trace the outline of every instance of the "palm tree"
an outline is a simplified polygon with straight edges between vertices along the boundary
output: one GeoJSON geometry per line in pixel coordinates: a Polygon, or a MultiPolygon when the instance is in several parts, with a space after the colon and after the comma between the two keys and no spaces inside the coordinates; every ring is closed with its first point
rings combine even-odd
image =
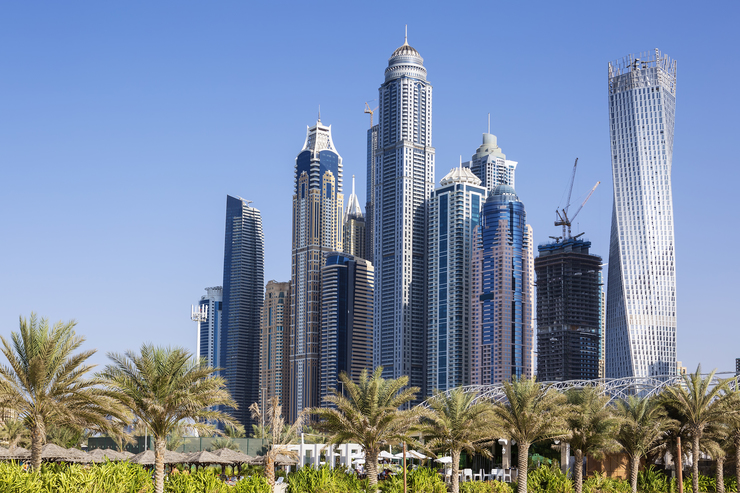
{"type": "Polygon", "coordinates": [[[619,444],[630,460],[630,480],[633,493],[637,492],[637,479],[640,460],[656,448],[660,446],[666,431],[677,427],[678,423],[668,417],[665,409],[657,399],[632,395],[625,400],[617,401],[617,413],[622,419],[622,423],[616,439],[619,444]]]}
{"type": "Polygon", "coordinates": [[[671,407],[681,414],[681,420],[685,425],[691,437],[692,445],[692,485],[694,493],[698,493],[699,489],[698,480],[698,459],[700,451],[700,444],[705,428],[712,423],[721,423],[739,412],[729,404],[734,397],[729,388],[729,380],[720,380],[716,385],[712,386],[716,369],[704,378],[701,374],[701,366],[699,365],[695,373],[683,375],[683,380],[680,384],[666,388],[663,394],[664,404],[671,407]]]}
{"type": "Polygon", "coordinates": [[[566,393],[567,402],[573,406],[573,411],[567,415],[567,424],[571,431],[571,435],[569,439],[570,447],[574,451],[575,461],[574,480],[576,493],[582,493],[583,473],[582,461],[584,456],[599,458],[603,457],[604,453],[619,450],[619,444],[613,439],[619,430],[620,420],[608,406],[610,399],[600,387],[585,387],[580,389],[573,389],[566,393]]]}
{"type": "Polygon", "coordinates": [[[93,367],[85,363],[96,351],[89,350],[74,354],[84,342],[84,338],[74,333],[75,320],[67,323],[57,322],[52,328],[44,317],[39,320],[33,312],[28,321],[21,316],[19,332],[12,332],[10,342],[0,336],[2,351],[10,366],[0,366],[0,404],[17,412],[19,417],[29,429],[31,436],[31,467],[38,469],[41,463],[41,450],[46,438],[47,429],[61,425],[82,429],[88,428],[114,435],[122,433],[120,424],[126,419],[125,412],[119,402],[109,396],[99,385],[99,380],[84,378],[93,367]]]}
{"type": "Polygon", "coordinates": [[[0,429],[0,439],[8,443],[8,449],[13,449],[18,445],[24,446],[27,442],[29,434],[25,425],[21,419],[9,419],[11,418],[5,420],[0,429]]]}
{"type": "Polygon", "coordinates": [[[506,401],[494,403],[493,412],[500,425],[504,438],[518,442],[518,493],[527,493],[527,472],[529,448],[533,443],[544,440],[564,438],[568,436],[565,418],[569,408],[565,396],[553,389],[533,379],[514,378],[511,382],[504,382],[503,388],[506,401]]]}
{"type": "Polygon", "coordinates": [[[213,422],[233,423],[232,417],[213,408],[220,405],[233,408],[237,406],[226,389],[224,379],[213,375],[215,369],[200,361],[195,360],[189,352],[182,348],[165,348],[142,344],[139,355],[129,350],[125,354],[109,353],[112,364],[107,365],[101,376],[109,389],[109,394],[119,399],[151,432],[155,440],[155,493],[162,493],[164,485],[164,459],[167,437],[184,420],[188,420],[188,426],[208,436],[216,431],[213,422]]]}
{"type": "MultiPolygon", "coordinates": [[[[268,448],[264,456],[265,464],[265,475],[270,486],[274,491],[275,479],[275,460],[278,455],[284,455],[297,460],[298,454],[294,451],[290,450],[289,446],[298,436],[303,424],[304,416],[302,413],[295,422],[290,426],[286,426],[282,414],[282,407],[278,396],[272,396],[269,401],[269,405],[265,415],[266,423],[266,429],[269,437],[268,448]]],[[[261,420],[263,416],[258,404],[255,402],[250,407],[252,418],[258,421],[261,420]]]]}
{"type": "Polygon", "coordinates": [[[377,485],[377,462],[381,447],[391,443],[398,443],[403,441],[415,443],[410,434],[418,420],[419,411],[414,408],[403,410],[399,409],[414,399],[419,389],[415,387],[407,387],[409,377],[405,376],[394,379],[382,379],[383,367],[377,367],[370,377],[366,369],[361,371],[357,384],[342,371],[339,377],[344,386],[344,395],[332,388],[332,394],[323,399],[329,407],[313,409],[312,413],[319,419],[315,427],[330,435],[328,443],[335,444],[350,442],[358,443],[364,450],[370,489],[377,485]]]}
{"type": "Polygon", "coordinates": [[[421,417],[421,430],[426,443],[426,448],[433,450],[450,450],[452,459],[452,493],[459,493],[459,467],[460,455],[463,450],[473,453],[478,453],[487,457],[492,456],[489,448],[493,443],[496,432],[490,403],[485,401],[475,401],[476,394],[465,392],[462,387],[457,387],[446,393],[438,391],[428,402],[430,410],[421,417]]]}

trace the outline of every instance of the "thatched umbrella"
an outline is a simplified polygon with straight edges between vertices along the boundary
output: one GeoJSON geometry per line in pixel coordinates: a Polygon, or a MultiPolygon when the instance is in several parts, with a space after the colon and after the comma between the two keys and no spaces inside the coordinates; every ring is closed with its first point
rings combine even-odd
{"type": "MultiPolygon", "coordinates": [[[[283,466],[288,465],[297,465],[298,461],[285,455],[281,454],[277,454],[275,458],[275,465],[283,466]]],[[[266,460],[265,456],[259,456],[249,462],[252,465],[265,465],[266,460]]]]}
{"type": "MultiPolygon", "coordinates": [[[[154,465],[155,461],[155,455],[153,450],[147,450],[128,459],[131,463],[143,465],[154,465]]],[[[164,457],[164,464],[175,464],[186,463],[186,456],[187,455],[167,450],[166,449],[164,457]]]]}
{"type": "Polygon", "coordinates": [[[241,452],[226,448],[222,448],[211,453],[217,456],[225,459],[237,464],[251,463],[255,458],[241,452]]]}
{"type": "Polygon", "coordinates": [[[52,443],[48,443],[42,447],[41,454],[42,460],[57,462],[89,462],[90,460],[89,456],[83,451],[76,449],[67,449],[52,443]]]}
{"type": "Polygon", "coordinates": [[[30,451],[22,447],[15,447],[15,448],[7,450],[7,455],[1,458],[7,460],[29,460],[31,455],[30,451]]]}
{"type": "Polygon", "coordinates": [[[234,462],[225,457],[218,456],[210,452],[206,451],[200,451],[198,452],[194,452],[186,456],[186,463],[200,465],[225,464],[231,465],[234,462]]]}
{"type": "Polygon", "coordinates": [[[95,449],[88,453],[90,457],[91,462],[97,463],[101,463],[107,460],[112,461],[118,461],[123,460],[123,456],[118,452],[114,450],[110,449],[95,449]]]}
{"type": "Polygon", "coordinates": [[[133,457],[135,454],[125,450],[121,451],[117,451],[122,460],[127,460],[133,457]]]}

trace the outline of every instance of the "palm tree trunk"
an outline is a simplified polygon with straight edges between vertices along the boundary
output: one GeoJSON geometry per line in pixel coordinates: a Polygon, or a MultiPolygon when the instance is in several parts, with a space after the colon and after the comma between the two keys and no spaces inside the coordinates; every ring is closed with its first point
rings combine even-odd
{"type": "MultiPolygon", "coordinates": [[[[376,450],[365,449],[365,456],[366,462],[365,464],[368,478],[369,486],[372,487],[377,486],[378,478],[377,461],[379,452],[376,450]]],[[[375,491],[375,488],[369,488],[369,491],[375,491]]]]}
{"type": "Polygon", "coordinates": [[[452,493],[459,493],[459,463],[460,459],[461,451],[456,449],[451,449],[452,467],[452,474],[451,481],[452,493]]]}
{"type": "Polygon", "coordinates": [[[37,423],[34,426],[32,432],[31,459],[31,467],[35,470],[39,470],[41,463],[41,456],[44,438],[44,433],[41,425],[37,423]]]}
{"type": "Polygon", "coordinates": [[[693,434],[692,441],[692,483],[693,493],[699,493],[699,488],[698,484],[699,476],[699,457],[700,449],[699,445],[700,441],[698,430],[695,430],[693,434]]]}
{"type": "Polygon", "coordinates": [[[166,436],[155,435],[155,440],[155,493],[163,493],[164,489],[164,457],[166,449],[166,436]]]}
{"type": "Polygon", "coordinates": [[[639,466],[640,461],[640,457],[634,454],[630,459],[630,481],[631,485],[632,493],[637,493],[637,482],[639,466]]]}
{"type": "Polygon", "coordinates": [[[725,457],[718,457],[716,463],[716,493],[725,493],[724,482],[724,465],[725,457]]]}
{"type": "Polygon", "coordinates": [[[583,475],[583,451],[580,449],[574,449],[574,471],[575,493],[582,493],[583,475]]]}
{"type": "Polygon", "coordinates": [[[527,493],[527,484],[528,462],[528,453],[530,446],[530,442],[518,442],[518,468],[517,481],[518,487],[517,489],[518,493],[527,493]]]}
{"type": "Polygon", "coordinates": [[[737,490],[740,490],[740,431],[735,431],[733,440],[735,448],[735,476],[737,480],[738,487],[737,490]]]}
{"type": "Polygon", "coordinates": [[[275,479],[275,459],[273,455],[273,451],[269,451],[266,455],[265,466],[265,474],[268,484],[270,485],[271,491],[274,491],[275,479]]]}

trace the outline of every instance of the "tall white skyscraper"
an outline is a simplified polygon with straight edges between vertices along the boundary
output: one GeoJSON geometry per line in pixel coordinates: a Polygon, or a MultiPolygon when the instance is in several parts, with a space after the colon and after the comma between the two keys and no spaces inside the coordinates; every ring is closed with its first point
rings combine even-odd
{"type": "Polygon", "coordinates": [[[610,124],[614,200],[608,272],[606,344],[606,377],[665,375],[676,373],[676,302],[675,249],[671,181],[676,85],[676,63],[656,50],[652,53],[630,55],[608,65],[610,124]]]}
{"type": "Polygon", "coordinates": [[[374,260],[376,281],[374,323],[374,348],[373,363],[384,367],[384,378],[395,378],[405,375],[410,376],[410,385],[421,387],[421,396],[426,396],[425,342],[426,320],[427,202],[434,189],[435,151],[432,145],[432,86],[427,80],[427,73],[420,53],[405,42],[390,57],[385,73],[385,80],[379,89],[379,113],[374,184],[373,215],[374,260]]]}
{"type": "Polygon", "coordinates": [[[198,304],[201,312],[205,312],[206,316],[204,321],[199,322],[199,341],[197,359],[205,358],[209,366],[215,367],[219,367],[219,339],[221,334],[223,290],[221,286],[205,288],[207,294],[202,296],[198,304]]]}

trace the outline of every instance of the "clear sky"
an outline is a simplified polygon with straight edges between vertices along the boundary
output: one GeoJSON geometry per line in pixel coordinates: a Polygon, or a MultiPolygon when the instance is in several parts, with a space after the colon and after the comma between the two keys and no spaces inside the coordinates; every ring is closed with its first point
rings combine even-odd
{"type": "Polygon", "coordinates": [[[332,125],[334,143],[343,158],[346,195],[355,173],[360,202],[365,205],[367,115],[363,103],[375,99],[391,52],[403,43],[404,24],[408,24],[409,43],[422,54],[434,89],[433,126],[437,180],[476,151],[490,111],[492,131],[508,158],[519,162],[515,184],[539,244],[560,231],[551,222],[565,192],[574,158],[580,158],[573,202],[582,200],[598,179],[602,182],[573,226],[593,241],[592,251],[607,259],[612,200],[607,103],[607,62],[629,54],[658,48],[679,62],[673,176],[678,296],[678,359],[688,366],[732,370],[740,351],[736,304],[740,298],[737,213],[739,36],[740,3],[734,2],[332,2],[133,2],[2,2],[0,8],[0,334],[7,337],[32,310],[53,320],[75,318],[88,346],[100,349],[93,361],[104,364],[106,352],[138,348],[143,341],[195,348],[195,326],[188,313],[208,286],[222,285],[225,203],[227,193],[247,198],[262,212],[266,245],[265,279],[289,280],[293,162],[321,105],[322,122],[332,125]]]}

